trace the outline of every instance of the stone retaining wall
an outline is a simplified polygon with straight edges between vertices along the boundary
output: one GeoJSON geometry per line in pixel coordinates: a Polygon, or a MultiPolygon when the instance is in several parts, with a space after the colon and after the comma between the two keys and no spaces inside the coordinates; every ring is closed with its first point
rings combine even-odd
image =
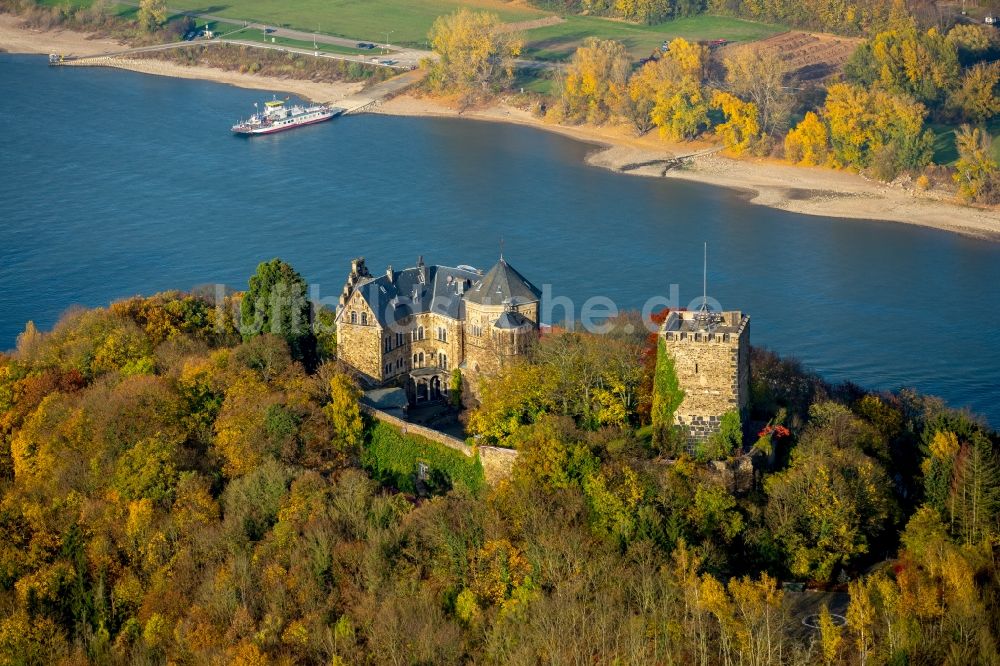
{"type": "Polygon", "coordinates": [[[491,484],[510,476],[512,468],[518,454],[516,450],[489,446],[470,446],[462,440],[442,432],[417,424],[411,423],[383,411],[362,405],[362,409],[377,419],[395,427],[405,434],[414,434],[456,450],[469,457],[475,457],[478,452],[487,482],[491,484]]]}

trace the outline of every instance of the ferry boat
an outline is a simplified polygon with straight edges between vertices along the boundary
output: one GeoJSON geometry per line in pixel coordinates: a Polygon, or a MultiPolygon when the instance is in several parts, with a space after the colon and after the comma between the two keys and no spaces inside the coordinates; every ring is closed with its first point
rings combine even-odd
{"type": "Polygon", "coordinates": [[[317,105],[305,107],[300,105],[286,106],[286,101],[274,99],[266,102],[264,110],[256,112],[248,119],[240,122],[233,126],[232,130],[235,134],[248,136],[274,133],[302,126],[329,120],[343,113],[344,109],[327,105],[317,105]]]}

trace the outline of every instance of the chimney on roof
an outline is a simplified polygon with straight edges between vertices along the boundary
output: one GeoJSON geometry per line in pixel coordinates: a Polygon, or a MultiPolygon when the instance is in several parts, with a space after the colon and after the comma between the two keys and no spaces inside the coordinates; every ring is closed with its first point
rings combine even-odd
{"type": "Polygon", "coordinates": [[[393,273],[392,265],[390,263],[387,267],[386,272],[386,276],[390,284],[393,283],[394,276],[393,273]]]}
{"type": "Polygon", "coordinates": [[[426,284],[427,280],[427,271],[422,254],[418,258],[417,267],[416,265],[419,282],[422,284],[426,284]]]}

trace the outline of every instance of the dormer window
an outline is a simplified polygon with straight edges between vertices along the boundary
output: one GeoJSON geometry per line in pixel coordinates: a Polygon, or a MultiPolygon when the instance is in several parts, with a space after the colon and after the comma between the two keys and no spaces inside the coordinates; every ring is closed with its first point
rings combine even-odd
{"type": "Polygon", "coordinates": [[[364,313],[361,313],[361,323],[362,325],[366,325],[368,324],[368,320],[367,313],[362,312],[364,313]]]}
{"type": "Polygon", "coordinates": [[[357,322],[357,312],[355,311],[351,311],[350,314],[350,323],[352,324],[356,324],[357,322]]]}

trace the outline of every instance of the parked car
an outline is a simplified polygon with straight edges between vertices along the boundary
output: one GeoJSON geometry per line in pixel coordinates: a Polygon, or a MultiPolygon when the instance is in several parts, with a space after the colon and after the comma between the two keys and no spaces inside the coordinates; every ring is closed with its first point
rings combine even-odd
{"type": "Polygon", "coordinates": [[[265,27],[264,29],[264,33],[266,34],[270,34],[276,32],[276,28],[270,27],[265,27]]]}

